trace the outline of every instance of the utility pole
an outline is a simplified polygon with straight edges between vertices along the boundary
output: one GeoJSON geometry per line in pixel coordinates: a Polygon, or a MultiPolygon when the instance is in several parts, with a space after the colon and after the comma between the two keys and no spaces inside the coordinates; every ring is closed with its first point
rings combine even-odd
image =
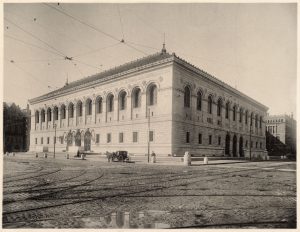
{"type": "Polygon", "coordinates": [[[148,164],[150,161],[150,108],[148,105],[148,111],[147,109],[148,117],[148,164]]]}
{"type": "Polygon", "coordinates": [[[54,159],[55,157],[55,153],[56,139],[56,124],[54,124],[55,133],[54,140],[54,159]]]}

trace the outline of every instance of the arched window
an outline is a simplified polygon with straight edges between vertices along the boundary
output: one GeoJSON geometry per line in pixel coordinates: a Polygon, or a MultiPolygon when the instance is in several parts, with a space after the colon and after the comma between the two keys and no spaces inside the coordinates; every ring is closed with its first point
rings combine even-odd
{"type": "Polygon", "coordinates": [[[262,116],[260,116],[259,128],[262,128],[262,116]]]}
{"type": "Polygon", "coordinates": [[[119,95],[119,109],[121,110],[125,110],[126,108],[126,95],[127,95],[125,91],[121,91],[119,95]]]}
{"type": "Polygon", "coordinates": [[[107,98],[107,108],[108,112],[113,112],[114,108],[114,97],[111,93],[107,98]]]}
{"type": "Polygon", "coordinates": [[[82,103],[80,100],[77,104],[77,117],[81,117],[82,115],[82,103]]]}
{"type": "Polygon", "coordinates": [[[241,123],[242,122],[243,110],[244,109],[240,108],[239,115],[239,122],[241,123]]]}
{"type": "Polygon", "coordinates": [[[39,111],[36,111],[35,114],[35,122],[38,123],[39,123],[39,111]]]}
{"type": "Polygon", "coordinates": [[[212,101],[213,103],[212,98],[210,95],[208,98],[208,113],[211,114],[212,114],[212,101]]]}
{"type": "Polygon", "coordinates": [[[87,99],[86,102],[86,115],[92,115],[92,100],[91,99],[87,99]]]}
{"type": "Polygon", "coordinates": [[[69,118],[73,118],[74,116],[74,107],[73,103],[70,103],[68,109],[68,116],[69,118]]]}
{"type": "Polygon", "coordinates": [[[149,88],[148,95],[149,100],[148,101],[149,105],[153,105],[157,104],[157,86],[153,84],[153,86],[152,84],[149,88]]]}
{"type": "Polygon", "coordinates": [[[190,99],[191,95],[190,97],[191,93],[190,95],[190,90],[188,86],[187,85],[184,89],[184,107],[188,107],[189,109],[190,105],[190,99]]]}
{"type": "Polygon", "coordinates": [[[248,122],[248,111],[246,111],[245,116],[245,123],[247,126],[248,122]]]}
{"type": "Polygon", "coordinates": [[[102,113],[102,98],[101,97],[97,97],[96,102],[96,112],[97,114],[102,113]]]}
{"type": "Polygon", "coordinates": [[[133,91],[133,108],[139,108],[141,105],[141,92],[140,88],[135,88],[133,91]]]}
{"type": "Polygon", "coordinates": [[[66,109],[65,105],[62,105],[61,108],[61,119],[65,119],[66,117],[66,109]]]}
{"type": "Polygon", "coordinates": [[[229,116],[230,104],[228,101],[226,104],[226,110],[225,115],[226,119],[229,119],[229,116]]]}
{"type": "Polygon", "coordinates": [[[198,90],[197,97],[197,110],[200,111],[202,110],[202,93],[199,91],[198,90]]]}
{"type": "Polygon", "coordinates": [[[58,109],[55,105],[54,110],[54,121],[57,120],[58,120],[58,109]]]}
{"type": "Polygon", "coordinates": [[[217,116],[221,116],[222,112],[222,100],[221,97],[218,101],[217,108],[217,116]]]}
{"type": "Polygon", "coordinates": [[[258,117],[259,116],[255,115],[255,128],[259,127],[258,126],[258,117]]]}
{"type": "Polygon", "coordinates": [[[234,106],[233,109],[233,121],[237,120],[236,119],[236,106],[234,106]]]}
{"type": "Polygon", "coordinates": [[[51,121],[51,108],[48,108],[47,111],[47,121],[51,121]]]}

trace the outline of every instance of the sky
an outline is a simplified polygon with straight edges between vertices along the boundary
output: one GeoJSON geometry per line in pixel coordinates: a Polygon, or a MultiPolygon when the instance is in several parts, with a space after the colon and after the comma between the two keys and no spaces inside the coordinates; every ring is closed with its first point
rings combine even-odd
{"type": "Polygon", "coordinates": [[[173,53],[211,74],[254,99],[269,107],[269,114],[296,114],[297,64],[297,7],[295,3],[235,3],[153,4],[91,4],[59,4],[55,3],[47,4],[40,3],[14,4],[4,4],[4,27],[3,31],[4,45],[4,78],[3,82],[4,92],[3,100],[7,102],[14,102],[22,107],[26,107],[29,99],[39,96],[63,86],[67,80],[71,82],[125,63],[160,51],[165,40],[166,48],[169,53],[173,53]],[[64,58],[72,56],[72,60],[64,58]],[[123,39],[125,43],[119,42],[123,39]]]}

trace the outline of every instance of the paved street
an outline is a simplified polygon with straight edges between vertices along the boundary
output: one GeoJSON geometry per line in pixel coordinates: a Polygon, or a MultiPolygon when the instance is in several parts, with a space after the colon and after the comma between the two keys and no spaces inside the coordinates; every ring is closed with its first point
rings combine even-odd
{"type": "Polygon", "coordinates": [[[17,154],[15,157],[4,157],[3,204],[3,228],[242,228],[296,228],[296,164],[292,162],[255,162],[231,163],[185,167],[177,164],[164,165],[140,163],[108,163],[103,159],[72,160],[62,159],[44,158],[17,154]]]}

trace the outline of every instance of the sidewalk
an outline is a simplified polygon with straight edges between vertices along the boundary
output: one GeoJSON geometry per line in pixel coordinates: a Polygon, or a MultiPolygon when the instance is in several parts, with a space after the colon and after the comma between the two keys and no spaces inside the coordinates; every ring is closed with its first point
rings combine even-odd
{"type": "MultiPolygon", "coordinates": [[[[131,156],[131,162],[137,164],[159,165],[170,165],[183,166],[184,164],[182,160],[182,157],[167,157],[169,156],[159,157],[159,155],[156,159],[156,163],[153,163],[149,162],[148,164],[148,157],[146,156],[131,156]]],[[[237,163],[243,163],[248,162],[250,161],[240,160],[221,160],[223,159],[218,160],[214,159],[211,160],[210,161],[208,157],[208,164],[205,164],[207,165],[228,164],[237,163]]],[[[106,155],[100,154],[89,154],[84,158],[88,161],[93,161],[91,162],[97,161],[106,163],[107,161],[106,155]]],[[[19,158],[21,157],[26,158],[30,158],[35,159],[35,153],[33,152],[29,152],[25,153],[15,153],[15,156],[19,158]]],[[[55,155],[55,159],[62,159],[66,160],[66,153],[62,152],[57,152],[55,155]]],[[[203,162],[202,160],[198,160],[196,161],[192,161],[192,165],[190,166],[200,166],[205,165],[203,162]]],[[[47,152],[48,158],[49,159],[53,159],[53,152],[47,152]]],[[[43,158],[44,154],[41,152],[38,153],[39,158],[43,158]]],[[[68,159],[74,159],[74,155],[70,155],[68,159]]],[[[12,153],[10,153],[9,157],[12,157],[12,153]]]]}

